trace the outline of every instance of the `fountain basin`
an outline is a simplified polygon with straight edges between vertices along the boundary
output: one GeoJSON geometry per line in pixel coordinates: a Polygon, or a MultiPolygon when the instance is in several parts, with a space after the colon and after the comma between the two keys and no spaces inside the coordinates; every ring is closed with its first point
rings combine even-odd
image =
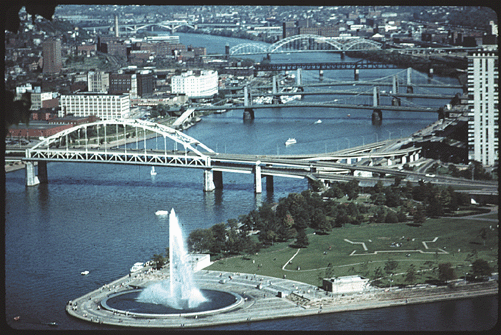
{"type": "Polygon", "coordinates": [[[136,301],[136,299],[143,289],[134,289],[112,294],[101,301],[102,308],[114,312],[140,318],[154,318],[185,317],[200,317],[206,315],[211,315],[234,310],[244,303],[244,299],[239,295],[233,292],[223,291],[211,289],[201,289],[202,294],[209,300],[194,308],[180,310],[168,306],[141,302],[136,301]]]}

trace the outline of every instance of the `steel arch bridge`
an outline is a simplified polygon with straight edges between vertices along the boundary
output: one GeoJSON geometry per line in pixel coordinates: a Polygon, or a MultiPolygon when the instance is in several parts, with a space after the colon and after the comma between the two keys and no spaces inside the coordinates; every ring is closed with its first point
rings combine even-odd
{"type": "Polygon", "coordinates": [[[164,28],[169,30],[173,32],[178,28],[184,26],[186,26],[196,30],[196,26],[194,26],[187,21],[183,20],[175,20],[173,21],[165,21],[157,23],[151,23],[139,26],[135,25],[122,25],[126,30],[130,30],[134,32],[135,33],[139,30],[154,26],[156,26],[164,28]]]}
{"type": "Polygon", "coordinates": [[[349,38],[328,37],[316,35],[304,34],[291,36],[269,45],[254,43],[245,43],[234,46],[229,50],[230,55],[272,54],[282,53],[303,52],[341,52],[361,50],[374,50],[382,48],[382,44],[378,42],[362,38],[355,37],[349,38]]]}
{"type": "Polygon", "coordinates": [[[105,163],[191,167],[205,168],[211,165],[210,158],[207,154],[203,154],[198,148],[211,153],[215,152],[199,141],[179,131],[163,125],[141,120],[133,120],[119,119],[117,120],[106,120],[90,123],[82,124],[65,130],[46,138],[30,149],[26,150],[25,161],[49,161],[105,163]],[[155,144],[148,144],[147,139],[155,137],[155,144]],[[125,138],[129,144],[119,148],[125,138]],[[163,138],[163,143],[158,144],[158,137],[163,138]],[[168,148],[167,140],[173,149],[168,148]],[[183,150],[177,150],[180,144],[183,150]],[[131,141],[134,137],[137,141],[131,141]]]}

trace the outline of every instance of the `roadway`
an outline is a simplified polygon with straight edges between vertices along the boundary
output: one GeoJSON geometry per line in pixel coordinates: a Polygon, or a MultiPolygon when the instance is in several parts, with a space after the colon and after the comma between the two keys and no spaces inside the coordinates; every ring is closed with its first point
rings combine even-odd
{"type": "Polygon", "coordinates": [[[7,158],[21,159],[25,161],[43,161],[84,162],[143,165],[172,166],[208,169],[215,171],[252,174],[257,164],[261,167],[261,176],[278,176],[292,178],[304,178],[312,180],[342,181],[357,180],[372,184],[380,180],[386,183],[393,182],[393,178],[386,178],[398,176],[404,181],[416,183],[422,180],[433,184],[449,186],[462,186],[479,190],[498,193],[496,181],[478,181],[439,175],[435,176],[426,174],[426,166],[430,166],[435,161],[429,160],[423,160],[411,163],[421,167],[414,171],[403,170],[400,165],[386,166],[368,166],[368,154],[371,160],[381,158],[385,163],[384,158],[406,154],[416,150],[416,148],[400,149],[402,139],[394,139],[341,150],[336,152],[319,154],[287,155],[259,155],[206,152],[200,152],[211,159],[205,164],[205,160],[196,153],[191,151],[169,150],[140,149],[109,147],[79,147],[55,149],[42,148],[38,150],[45,155],[49,152],[54,153],[45,159],[37,158],[27,159],[22,157],[25,148],[6,148],[7,158]],[[357,164],[341,163],[342,159],[366,157],[357,164]],[[363,171],[372,173],[373,177],[363,177],[354,175],[356,171],[363,171]],[[119,160],[110,157],[120,157],[119,160]],[[161,160],[167,155],[168,159],[161,160]],[[91,157],[86,160],[82,157],[91,157]],[[197,164],[190,163],[197,161],[197,164]],[[130,155],[130,159],[125,158],[130,155]]]}
{"type": "MultiPolygon", "coordinates": [[[[282,92],[274,93],[262,92],[254,93],[254,95],[259,96],[283,96],[299,95],[303,96],[310,95],[358,95],[373,96],[374,92],[346,91],[304,91],[302,92],[282,92]]],[[[383,91],[379,91],[380,96],[385,96],[403,98],[414,98],[437,99],[450,99],[454,98],[454,95],[433,94],[427,93],[391,93],[383,91]]],[[[241,98],[245,96],[242,94],[234,94],[226,96],[229,98],[241,98]]]]}
{"type": "Polygon", "coordinates": [[[357,109],[374,111],[375,109],[382,110],[404,112],[426,112],[437,113],[438,109],[430,107],[410,106],[377,105],[347,104],[343,104],[332,102],[299,102],[292,103],[291,102],[284,104],[251,104],[246,106],[242,104],[242,105],[227,104],[219,106],[193,106],[197,110],[215,110],[228,109],[226,110],[235,109],[261,109],[276,108],[307,107],[331,108],[352,109],[357,109]]]}

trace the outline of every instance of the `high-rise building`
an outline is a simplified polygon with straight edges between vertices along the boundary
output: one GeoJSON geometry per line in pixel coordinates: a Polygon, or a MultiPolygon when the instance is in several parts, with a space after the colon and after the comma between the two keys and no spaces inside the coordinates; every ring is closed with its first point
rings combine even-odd
{"type": "Polygon", "coordinates": [[[107,93],[110,85],[109,77],[109,73],[104,72],[100,71],[89,71],[87,77],[87,81],[88,91],[91,92],[103,92],[107,93]]]}
{"type": "Polygon", "coordinates": [[[61,95],[60,100],[60,106],[61,108],[58,114],[59,117],[63,117],[70,114],[76,117],[85,117],[93,115],[102,119],[120,119],[128,117],[130,110],[130,100],[128,95],[126,94],[117,95],[86,92],[86,93],[67,95],[61,95]]]}
{"type": "Polygon", "coordinates": [[[43,42],[43,48],[43,74],[57,74],[61,71],[62,67],[61,47],[61,43],[60,39],[49,39],[43,42]]]}
{"type": "Polygon", "coordinates": [[[498,123],[499,108],[498,103],[498,53],[497,52],[474,52],[468,56],[468,91],[469,99],[468,142],[468,158],[479,162],[486,166],[493,166],[498,159],[498,132],[499,128],[498,123]]]}

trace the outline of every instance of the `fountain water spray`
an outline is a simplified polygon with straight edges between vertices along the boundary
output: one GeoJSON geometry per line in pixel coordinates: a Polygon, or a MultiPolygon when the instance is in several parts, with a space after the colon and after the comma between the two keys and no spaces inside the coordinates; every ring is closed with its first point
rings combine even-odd
{"type": "Polygon", "coordinates": [[[185,245],[181,228],[177,217],[173,208],[169,216],[169,257],[170,279],[153,284],[144,289],[137,298],[137,301],[145,303],[161,304],[180,310],[195,308],[207,300],[202,294],[194,282],[193,273],[185,245]]]}

